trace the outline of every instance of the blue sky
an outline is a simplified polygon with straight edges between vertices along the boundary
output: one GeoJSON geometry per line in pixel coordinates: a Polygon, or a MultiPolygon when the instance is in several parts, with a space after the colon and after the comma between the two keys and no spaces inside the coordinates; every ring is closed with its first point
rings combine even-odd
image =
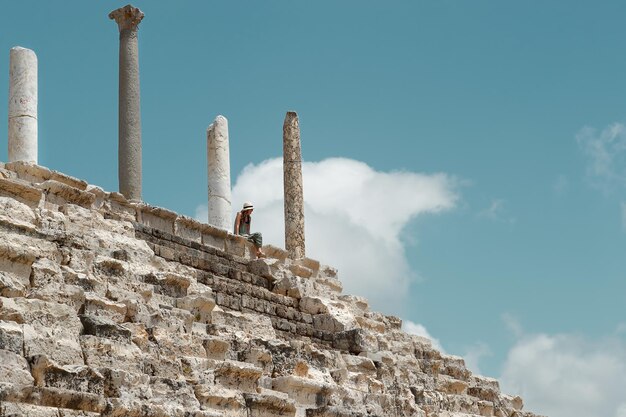
{"type": "MultiPolygon", "coordinates": [[[[602,390],[626,379],[626,129],[626,3],[579,1],[524,2],[498,1],[363,1],[169,2],[152,0],[133,2],[146,13],[139,35],[143,137],[144,201],[190,215],[201,213],[206,200],[206,128],[218,113],[229,118],[232,178],[237,198],[258,178],[273,182],[277,166],[263,162],[282,155],[281,130],[285,111],[296,110],[300,115],[303,155],[316,179],[349,166],[374,178],[406,179],[408,188],[366,187],[350,201],[380,207],[379,215],[386,216],[385,203],[403,205],[403,197],[416,204],[407,213],[388,210],[402,226],[401,233],[386,235],[386,228],[364,231],[342,202],[322,214],[319,201],[309,201],[310,219],[329,225],[356,222],[349,233],[361,237],[343,248],[352,255],[360,242],[387,244],[381,264],[406,266],[391,273],[389,295],[399,282],[402,302],[374,299],[374,307],[424,327],[450,353],[469,356],[482,373],[502,379],[505,386],[521,391],[531,409],[555,416],[579,416],[559,402],[561,391],[547,398],[535,391],[544,384],[519,370],[550,366],[539,359],[554,356],[590,363],[597,357],[612,359],[620,371],[614,378],[553,367],[554,380],[585,378],[602,390]],[[424,193],[422,179],[449,195],[424,193]],[[522,367],[519,357],[537,357],[522,367]],[[437,172],[446,177],[444,182],[434,183],[437,172]]],[[[90,2],[4,1],[0,22],[0,96],[7,97],[9,48],[18,45],[34,49],[39,58],[39,164],[85,179],[108,190],[117,190],[117,26],[106,15],[123,3],[108,1],[90,2]]],[[[606,394],[602,411],[593,403],[577,405],[585,417],[624,417],[626,408],[617,395],[606,394]]],[[[387,278],[383,275],[347,278],[349,290],[366,294],[387,278]]],[[[257,226],[272,237],[273,223],[260,217],[257,226]]],[[[342,198],[317,192],[316,185],[308,188],[322,199],[342,198]]],[[[6,106],[0,106],[0,118],[6,120],[6,106]]],[[[0,148],[0,160],[6,160],[6,146],[0,148]]]]}

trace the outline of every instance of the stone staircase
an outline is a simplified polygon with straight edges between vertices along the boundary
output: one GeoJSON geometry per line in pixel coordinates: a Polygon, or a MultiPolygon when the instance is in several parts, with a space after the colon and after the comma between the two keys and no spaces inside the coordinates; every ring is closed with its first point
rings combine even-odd
{"type": "Polygon", "coordinates": [[[533,417],[532,413],[522,411],[522,399],[501,394],[497,381],[471,374],[461,358],[441,354],[425,339],[403,333],[400,319],[370,311],[365,299],[343,294],[336,270],[309,259],[292,262],[280,248],[264,248],[271,258],[253,261],[250,256],[251,246],[243,239],[161,208],[133,202],[69,176],[36,165],[15,163],[0,165],[0,301],[0,416],[251,417],[357,417],[366,416],[393,417],[468,417],[472,416],[533,417]]]}

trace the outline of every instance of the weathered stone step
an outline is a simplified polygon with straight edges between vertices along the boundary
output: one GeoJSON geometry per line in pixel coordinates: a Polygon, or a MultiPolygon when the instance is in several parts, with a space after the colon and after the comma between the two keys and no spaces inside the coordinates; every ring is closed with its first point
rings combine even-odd
{"type": "Polygon", "coordinates": [[[61,409],[54,407],[48,407],[32,405],[23,403],[4,402],[0,404],[0,417],[99,417],[102,415],[97,412],[90,412],[81,410],[61,409]]]}
{"type": "Polygon", "coordinates": [[[244,397],[241,392],[215,385],[207,385],[199,384],[194,387],[195,395],[203,409],[215,410],[219,416],[236,417],[247,417],[248,413],[244,397]]]}
{"type": "Polygon", "coordinates": [[[294,417],[296,412],[296,407],[293,401],[285,398],[281,396],[266,392],[263,394],[252,394],[246,393],[244,396],[249,412],[249,417],[294,417]]]}
{"type": "Polygon", "coordinates": [[[279,391],[288,394],[290,398],[297,402],[299,405],[308,406],[314,406],[318,407],[326,405],[332,392],[331,386],[320,381],[309,378],[292,375],[272,378],[272,387],[275,391],[279,391]]]}
{"type": "Polygon", "coordinates": [[[8,402],[15,403],[24,403],[47,407],[65,408],[90,412],[99,413],[103,412],[106,407],[106,401],[104,397],[99,395],[82,392],[77,392],[55,388],[24,386],[16,386],[8,384],[4,384],[0,394],[0,403],[8,402]]]}
{"type": "Polygon", "coordinates": [[[217,365],[214,371],[216,382],[225,387],[238,390],[244,392],[249,392],[253,393],[257,391],[258,381],[264,371],[262,369],[249,363],[230,360],[227,360],[217,365]]]}

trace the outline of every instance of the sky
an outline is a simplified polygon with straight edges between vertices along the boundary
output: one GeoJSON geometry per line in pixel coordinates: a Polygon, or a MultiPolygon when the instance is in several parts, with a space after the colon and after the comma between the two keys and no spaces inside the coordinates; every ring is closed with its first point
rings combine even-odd
{"type": "MultiPolygon", "coordinates": [[[[303,150],[307,255],[337,267],[346,292],[368,297],[372,309],[402,317],[406,331],[429,336],[446,353],[464,356],[472,371],[499,379],[504,392],[523,395],[527,409],[553,417],[626,417],[626,90],[626,3],[619,1],[384,1],[226,1],[135,1],[146,15],[139,30],[143,156],[143,197],[146,202],[205,220],[207,199],[206,129],[219,113],[228,118],[234,211],[246,200],[255,202],[253,229],[263,232],[265,241],[282,247],[282,123],[287,110],[299,112],[303,150]]],[[[117,190],[118,29],[107,13],[125,4],[111,1],[2,1],[0,16],[0,80],[0,96],[7,98],[9,49],[16,45],[34,49],[39,59],[39,163],[113,191],[117,190]]],[[[7,146],[0,146],[0,160],[7,160],[7,146]]],[[[7,106],[0,106],[0,119],[7,120],[7,106]]],[[[6,143],[6,127],[0,137],[6,143]]]]}

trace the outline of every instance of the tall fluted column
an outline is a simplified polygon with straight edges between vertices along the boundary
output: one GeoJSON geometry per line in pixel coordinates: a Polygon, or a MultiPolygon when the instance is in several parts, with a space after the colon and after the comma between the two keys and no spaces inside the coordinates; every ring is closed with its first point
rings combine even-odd
{"type": "Polygon", "coordinates": [[[226,230],[232,230],[231,217],[231,192],[230,171],[229,148],[228,122],[225,117],[218,115],[215,120],[207,129],[207,150],[208,172],[208,223],[216,227],[226,230]]]}
{"type": "Polygon", "coordinates": [[[111,12],[108,17],[115,20],[119,26],[120,36],[119,61],[119,129],[118,165],[119,191],[127,198],[141,201],[142,189],[142,162],[140,97],[138,44],[137,33],[139,25],[145,14],[130,4],[111,12]]]}
{"type": "Polygon", "coordinates": [[[296,113],[291,111],[286,114],[283,127],[283,159],[284,181],[284,206],[285,228],[285,247],[292,259],[299,259],[305,257],[304,214],[304,208],[302,174],[302,164],[299,121],[296,113]]]}
{"type": "Polygon", "coordinates": [[[8,121],[8,158],[9,162],[19,161],[38,162],[38,123],[37,119],[38,87],[37,60],[36,54],[32,50],[20,47],[15,47],[10,49],[8,121]]]}

